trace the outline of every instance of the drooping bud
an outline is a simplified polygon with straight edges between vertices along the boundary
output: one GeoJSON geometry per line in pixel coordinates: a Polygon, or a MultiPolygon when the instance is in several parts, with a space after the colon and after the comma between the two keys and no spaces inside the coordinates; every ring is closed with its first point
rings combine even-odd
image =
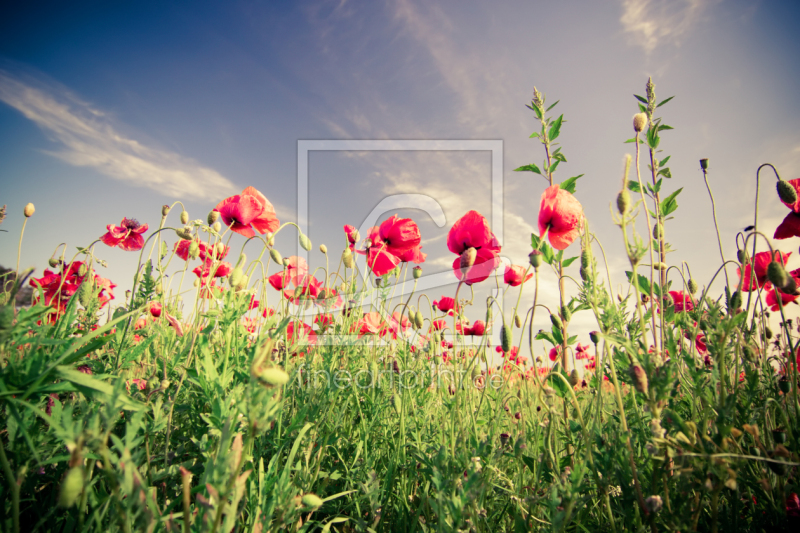
{"type": "Polygon", "coordinates": [[[30,218],[35,212],[35,208],[33,203],[29,203],[25,205],[24,210],[24,215],[26,218],[30,218]]]}
{"type": "Polygon", "coordinates": [[[704,159],[700,159],[700,165],[702,170],[707,170],[708,168],[708,158],[702,158],[704,159]]]}
{"type": "Polygon", "coordinates": [[[522,326],[522,321],[519,315],[517,313],[514,318],[514,322],[517,328],[521,328],[522,326]]]}
{"type": "Polygon", "coordinates": [[[220,215],[220,213],[215,210],[211,210],[208,215],[207,220],[209,226],[213,225],[219,219],[220,215]]]}
{"type": "Polygon", "coordinates": [[[312,244],[310,240],[305,234],[301,233],[299,235],[299,242],[302,248],[307,251],[310,251],[312,247],[312,244]]]}
{"type": "Polygon", "coordinates": [[[322,499],[317,496],[317,495],[309,493],[304,495],[301,500],[304,507],[309,508],[315,509],[321,507],[324,503],[322,499]]]}
{"type": "Polygon", "coordinates": [[[229,277],[229,282],[231,287],[235,287],[239,286],[241,282],[245,275],[241,267],[237,266],[238,267],[234,268],[229,277]]]}
{"type": "Polygon", "coordinates": [[[512,332],[510,327],[504,324],[501,328],[500,334],[501,340],[501,346],[503,351],[507,353],[511,350],[512,342],[512,332]]]}
{"type": "Polygon", "coordinates": [[[747,252],[743,249],[739,249],[738,251],[737,249],[737,258],[740,263],[740,264],[744,265],[749,262],[749,260],[747,252]]]}
{"type": "Polygon", "coordinates": [[[636,390],[641,393],[646,394],[648,390],[648,379],[646,374],[644,370],[641,366],[637,365],[630,366],[630,373],[632,381],[636,390]]]}
{"type": "Polygon", "coordinates": [[[477,251],[474,247],[470,247],[463,252],[460,257],[460,268],[463,273],[465,271],[473,266],[477,257],[477,251]]]}
{"type": "Polygon", "coordinates": [[[180,222],[185,225],[188,224],[189,220],[189,216],[188,212],[184,210],[184,211],[181,212],[180,217],[180,222]]]}
{"type": "Polygon", "coordinates": [[[326,245],[322,244],[319,247],[320,252],[324,254],[327,254],[327,249],[326,245]]]}
{"type": "Polygon", "coordinates": [[[418,266],[417,266],[412,269],[412,275],[414,279],[418,279],[421,277],[422,273],[422,267],[418,266]]]}
{"type": "Polygon", "coordinates": [[[277,264],[282,265],[283,263],[283,259],[280,253],[277,249],[273,248],[271,248],[269,253],[272,260],[277,264]]]}
{"type": "Polygon", "coordinates": [[[639,133],[643,131],[647,125],[648,120],[646,113],[638,113],[633,116],[633,127],[635,132],[639,133]]]}
{"type": "Polygon", "coordinates": [[[550,319],[553,325],[556,329],[561,330],[563,329],[563,324],[561,320],[558,315],[552,314],[551,313],[550,318],[550,319]]]}
{"type": "Polygon", "coordinates": [[[570,374],[568,380],[571,386],[574,387],[580,382],[580,377],[576,369],[573,369],[570,374]]]}
{"type": "Polygon", "coordinates": [[[534,269],[538,269],[541,265],[543,261],[543,253],[538,250],[533,250],[529,255],[529,262],[534,269]]]}
{"type": "Polygon", "coordinates": [[[631,200],[630,195],[627,189],[622,189],[619,193],[616,200],[619,213],[623,215],[627,213],[630,207],[631,200]]]}
{"type": "Polygon", "coordinates": [[[58,266],[59,262],[58,260],[54,258],[50,258],[48,262],[51,268],[55,268],[58,266]]]}
{"type": "Polygon", "coordinates": [[[781,179],[777,183],[777,190],[779,198],[786,204],[794,204],[797,200],[797,193],[794,187],[793,187],[787,182],[781,179]]]}
{"type": "Polygon", "coordinates": [[[58,505],[64,508],[72,507],[77,501],[83,490],[84,484],[84,474],[82,466],[74,466],[70,468],[62,481],[59,494],[58,505]]]}
{"type": "Polygon", "coordinates": [[[693,279],[690,278],[688,281],[687,286],[689,293],[693,295],[697,293],[698,287],[697,282],[693,279]]]}
{"type": "Polygon", "coordinates": [[[780,289],[789,283],[789,279],[790,277],[782,265],[774,260],[769,263],[767,270],[767,279],[780,289]]]}
{"type": "Polygon", "coordinates": [[[561,316],[565,322],[569,322],[571,318],[571,310],[566,306],[562,306],[560,312],[561,316]]]}
{"type": "Polygon", "coordinates": [[[175,230],[176,233],[181,239],[186,240],[192,240],[193,238],[191,231],[191,227],[187,226],[183,227],[185,228],[175,230]]]}
{"type": "Polygon", "coordinates": [[[414,314],[413,316],[415,325],[416,325],[417,329],[421,329],[423,327],[424,323],[424,319],[422,314],[420,310],[417,310],[414,314]]]}
{"type": "Polygon", "coordinates": [[[354,265],[354,261],[352,253],[349,248],[345,248],[342,254],[342,261],[346,268],[352,269],[354,265]]]}
{"type": "Polygon", "coordinates": [[[167,217],[171,209],[169,205],[166,204],[162,206],[161,214],[162,212],[162,217],[167,217]]]}

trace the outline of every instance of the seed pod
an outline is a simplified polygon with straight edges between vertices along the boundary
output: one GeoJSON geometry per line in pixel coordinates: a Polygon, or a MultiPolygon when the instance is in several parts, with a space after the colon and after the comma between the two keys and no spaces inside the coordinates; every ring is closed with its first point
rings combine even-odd
{"type": "Polygon", "coordinates": [[[287,383],[289,379],[289,375],[285,371],[278,367],[269,367],[271,368],[261,369],[256,371],[256,374],[259,380],[270,387],[281,386],[287,383]]]}
{"type": "Polygon", "coordinates": [[[82,466],[73,466],[68,471],[61,483],[58,504],[60,507],[67,508],[72,507],[77,501],[83,490],[84,484],[84,474],[82,466]]]}
{"type": "Polygon", "coordinates": [[[774,260],[769,263],[767,270],[767,277],[776,287],[781,288],[789,283],[788,279],[790,277],[782,265],[774,260]]]}
{"type": "Polygon", "coordinates": [[[283,263],[283,259],[280,253],[277,249],[273,248],[271,248],[269,253],[272,260],[277,264],[282,265],[283,263]]]}
{"type": "Polygon", "coordinates": [[[693,279],[690,278],[687,284],[689,293],[693,295],[697,293],[698,287],[697,282],[693,279]]]}
{"type": "Polygon", "coordinates": [[[312,247],[312,244],[309,238],[304,234],[300,233],[299,238],[299,242],[302,248],[307,251],[310,251],[312,247]]]}
{"type": "Polygon", "coordinates": [[[646,394],[648,389],[648,379],[646,374],[644,370],[641,366],[637,365],[630,366],[630,373],[632,381],[636,390],[641,393],[646,394]]]}
{"type": "Polygon", "coordinates": [[[597,331],[591,331],[589,334],[591,340],[593,344],[598,344],[600,339],[599,338],[599,332],[597,331]]]}
{"type": "Polygon", "coordinates": [[[320,252],[324,254],[327,254],[327,249],[326,245],[322,244],[319,247],[320,252]]]}
{"type": "Polygon", "coordinates": [[[301,500],[304,507],[307,508],[317,509],[323,505],[323,500],[316,495],[311,493],[304,495],[301,500]]]}
{"type": "Polygon", "coordinates": [[[570,309],[566,306],[562,306],[560,312],[561,317],[563,321],[568,323],[570,320],[572,315],[570,309]]]}
{"type": "Polygon", "coordinates": [[[519,315],[515,315],[514,320],[514,322],[517,328],[521,328],[522,326],[522,321],[519,315]]]}
{"type": "Polygon", "coordinates": [[[652,234],[654,239],[660,239],[663,234],[663,226],[660,222],[653,226],[653,230],[652,234]]]}
{"type": "Polygon", "coordinates": [[[773,333],[771,329],[769,327],[765,327],[764,329],[764,333],[767,340],[771,339],[773,337],[773,333]]]}
{"type": "Polygon", "coordinates": [[[185,225],[188,224],[189,219],[189,215],[188,212],[184,210],[184,211],[181,212],[180,219],[181,224],[185,225]]]}
{"type": "Polygon", "coordinates": [[[543,253],[538,250],[533,250],[529,255],[529,261],[531,265],[534,269],[538,269],[541,265],[543,261],[543,253]]]}
{"type": "Polygon", "coordinates": [[[708,158],[704,158],[699,160],[700,164],[702,170],[707,170],[708,168],[708,158]]]}
{"type": "Polygon", "coordinates": [[[552,314],[551,313],[550,318],[550,319],[554,327],[559,330],[563,329],[563,324],[561,320],[558,315],[552,314]]]}
{"type": "Polygon", "coordinates": [[[215,210],[211,210],[208,215],[207,220],[209,226],[213,225],[219,219],[220,215],[220,213],[215,210]]]}
{"type": "Polygon", "coordinates": [[[418,279],[421,277],[422,273],[422,268],[419,266],[417,266],[412,269],[412,275],[414,279],[418,279]]]}
{"type": "Polygon", "coordinates": [[[635,132],[639,133],[643,131],[647,125],[648,119],[646,113],[636,113],[633,118],[633,127],[635,132]]]}
{"type": "Polygon", "coordinates": [[[570,374],[568,380],[571,386],[573,387],[577,385],[580,381],[580,377],[576,369],[573,369],[570,374]]]}
{"type": "Polygon", "coordinates": [[[35,208],[33,203],[29,203],[25,205],[24,210],[24,215],[26,218],[30,218],[35,212],[35,208]]]}
{"type": "Polygon", "coordinates": [[[619,193],[616,200],[619,213],[623,215],[627,213],[630,207],[631,200],[630,195],[627,189],[622,189],[619,193]]]}
{"type": "Polygon", "coordinates": [[[794,204],[797,200],[797,193],[794,187],[787,182],[783,180],[779,180],[777,183],[777,190],[779,198],[786,204],[794,204]]]}
{"type": "Polygon", "coordinates": [[[161,214],[162,212],[162,217],[166,217],[169,213],[171,209],[169,205],[166,204],[162,206],[161,214]]]}
{"type": "Polygon", "coordinates": [[[501,346],[503,351],[507,353],[510,352],[512,343],[512,332],[510,327],[505,324],[501,327],[501,346]]]}
{"type": "Polygon", "coordinates": [[[352,253],[349,248],[345,248],[342,254],[342,261],[346,268],[350,268],[352,269],[354,265],[354,261],[352,253]]]}

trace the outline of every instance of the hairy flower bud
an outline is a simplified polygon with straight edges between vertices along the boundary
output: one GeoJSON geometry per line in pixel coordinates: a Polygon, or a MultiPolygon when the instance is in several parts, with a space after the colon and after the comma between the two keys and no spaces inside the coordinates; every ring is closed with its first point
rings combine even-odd
{"type": "Polygon", "coordinates": [[[565,322],[569,322],[571,318],[571,310],[566,306],[562,306],[560,312],[561,317],[562,317],[565,322]]]}
{"type": "Polygon", "coordinates": [[[181,239],[186,240],[192,240],[193,238],[191,231],[191,227],[187,226],[186,226],[182,229],[176,229],[175,231],[176,233],[181,239]]]}
{"type": "Polygon", "coordinates": [[[77,502],[79,497],[83,490],[84,484],[84,474],[82,466],[73,466],[68,470],[61,483],[58,502],[58,506],[65,508],[71,507],[77,502]]]}
{"type": "Polygon", "coordinates": [[[304,234],[300,233],[299,238],[299,242],[302,248],[307,251],[310,251],[312,247],[312,244],[309,238],[304,234]]]}
{"type": "Polygon", "coordinates": [[[184,210],[184,211],[181,212],[180,217],[180,222],[185,225],[188,224],[189,220],[189,216],[188,212],[184,210]]]}
{"type": "Polygon", "coordinates": [[[241,284],[242,280],[245,276],[242,268],[238,266],[234,268],[229,277],[229,282],[232,287],[237,287],[241,284]]]}
{"type": "Polygon", "coordinates": [[[687,286],[689,293],[693,295],[697,293],[698,287],[697,282],[693,279],[690,278],[688,281],[687,286]]]}
{"type": "Polygon", "coordinates": [[[200,252],[199,242],[194,240],[191,241],[188,252],[189,257],[193,258],[193,259],[198,257],[200,252]]]}
{"type": "Polygon", "coordinates": [[[777,183],[777,190],[779,198],[786,204],[794,204],[797,200],[797,193],[794,187],[793,187],[787,182],[781,179],[777,183]]]}
{"type": "Polygon", "coordinates": [[[24,210],[24,216],[27,218],[31,217],[35,212],[35,208],[33,203],[29,203],[25,205],[24,210]]]}
{"type": "Polygon", "coordinates": [[[417,266],[412,269],[412,275],[414,279],[418,279],[421,277],[423,270],[422,272],[422,268],[423,267],[417,266]]]}
{"type": "Polygon", "coordinates": [[[264,369],[256,369],[255,373],[258,379],[263,383],[271,387],[281,386],[287,383],[289,379],[289,375],[282,369],[278,367],[272,367],[264,369]]]}
{"type": "Polygon", "coordinates": [[[48,261],[48,263],[51,268],[55,268],[59,265],[59,261],[58,260],[54,258],[50,258],[48,261]]]}
{"type": "Polygon", "coordinates": [[[643,131],[647,125],[648,120],[646,113],[638,113],[633,116],[633,127],[635,132],[639,133],[643,131]]]}
{"type": "Polygon", "coordinates": [[[543,261],[543,253],[538,250],[533,250],[529,255],[529,261],[531,265],[534,269],[538,269],[541,265],[543,261]]]}
{"type": "Polygon", "coordinates": [[[463,252],[460,257],[460,268],[463,272],[473,266],[477,257],[477,251],[474,247],[470,247],[463,252]]]}
{"type": "Polygon", "coordinates": [[[742,296],[741,292],[737,290],[731,295],[729,303],[729,311],[734,312],[741,307],[742,303],[742,296]]]}
{"type": "Polygon", "coordinates": [[[324,254],[327,254],[327,249],[326,245],[322,244],[319,247],[320,252],[324,254]]]}
{"type": "Polygon", "coordinates": [[[648,379],[646,374],[644,370],[641,366],[637,365],[630,366],[630,373],[632,381],[636,390],[641,393],[646,394],[648,390],[648,379]]]}
{"type": "Polygon", "coordinates": [[[352,269],[354,265],[354,261],[352,253],[349,248],[345,248],[342,254],[342,261],[346,268],[350,268],[352,269]]]}
{"type": "Polygon", "coordinates": [[[213,210],[209,212],[207,219],[208,225],[210,226],[217,222],[220,217],[220,213],[215,210],[213,210]]]}
{"type": "Polygon", "coordinates": [[[511,329],[508,325],[504,324],[501,328],[500,334],[501,338],[501,347],[503,351],[507,353],[511,350],[512,342],[512,333],[511,329]]]}
{"type": "Polygon", "coordinates": [[[276,264],[281,265],[283,264],[283,260],[282,256],[278,250],[274,248],[272,248],[269,253],[271,258],[276,264]]]}
{"type": "Polygon", "coordinates": [[[588,269],[591,264],[591,250],[588,248],[584,248],[581,252],[580,260],[582,269],[588,269]]]}
{"type": "Polygon", "coordinates": [[[220,222],[218,220],[216,223],[215,221],[211,227],[214,232],[219,234],[222,228],[222,226],[220,222]]]}
{"type": "Polygon", "coordinates": [[[551,313],[550,318],[550,319],[553,325],[556,329],[561,330],[563,329],[563,324],[561,320],[558,315],[552,314],[551,313]]]}
{"type": "Polygon", "coordinates": [[[517,313],[514,318],[514,322],[517,328],[521,328],[522,326],[522,321],[519,315],[517,313]]]}
{"type": "Polygon", "coordinates": [[[317,495],[309,493],[304,495],[301,500],[304,507],[311,508],[315,509],[321,507],[324,503],[322,499],[317,496],[317,495]]]}
{"type": "Polygon", "coordinates": [[[79,301],[84,308],[88,308],[92,301],[94,294],[91,277],[87,276],[82,283],[79,289],[78,293],[79,301]]]}
{"type": "Polygon", "coordinates": [[[423,327],[424,323],[424,319],[422,314],[420,310],[417,310],[414,314],[413,316],[414,320],[414,324],[416,325],[417,329],[421,329],[423,327]]]}
{"type": "Polygon", "coordinates": [[[167,217],[171,209],[169,205],[166,204],[162,206],[161,214],[162,212],[162,217],[167,217]]]}
{"type": "Polygon", "coordinates": [[[737,250],[737,258],[740,263],[740,264],[744,265],[749,262],[749,260],[748,255],[746,251],[742,249],[738,249],[740,250],[737,250]]]}
{"type": "Polygon", "coordinates": [[[654,239],[660,239],[663,235],[663,226],[660,222],[653,226],[653,230],[652,234],[654,239]]]}
{"type": "Polygon", "coordinates": [[[769,264],[767,270],[767,279],[780,289],[787,285],[790,277],[782,265],[778,262],[773,260],[769,264]]]}
{"type": "Polygon", "coordinates": [[[619,193],[616,201],[619,213],[623,215],[627,213],[630,207],[631,200],[630,195],[627,189],[622,189],[619,193]]]}

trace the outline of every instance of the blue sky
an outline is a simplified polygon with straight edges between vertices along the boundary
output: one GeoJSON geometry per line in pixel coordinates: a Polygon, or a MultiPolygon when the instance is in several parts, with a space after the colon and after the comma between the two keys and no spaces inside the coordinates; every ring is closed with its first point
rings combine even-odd
{"type": "MultiPolygon", "coordinates": [[[[576,195],[606,250],[617,281],[626,267],[619,231],[612,223],[608,208],[619,188],[624,154],[631,152],[631,116],[638,110],[632,93],[643,94],[647,78],[652,75],[659,98],[676,97],[660,110],[665,122],[676,128],[661,140],[674,177],[665,187],[668,192],[683,186],[677,218],[667,224],[667,235],[676,250],[669,262],[688,261],[701,284],[707,282],[719,263],[709,201],[697,160],[707,156],[727,256],[734,258],[734,235],[751,221],[755,168],[771,161],[788,180],[800,172],[799,40],[793,25],[800,13],[797,2],[623,0],[615,2],[433,2],[389,1],[172,3],[142,2],[124,7],[107,2],[8,6],[0,23],[0,200],[11,211],[0,232],[0,264],[14,266],[23,205],[32,201],[38,210],[27,226],[21,265],[43,270],[56,244],[67,241],[70,250],[88,244],[126,216],[158,226],[161,205],[182,199],[192,218],[204,218],[218,201],[253,184],[275,204],[281,221],[295,220],[298,139],[501,139],[504,144],[504,256],[524,265],[545,180],[513,168],[543,159],[542,147],[527,137],[537,128],[534,115],[525,108],[536,85],[566,118],[560,140],[568,160],[555,175],[558,181],[583,173],[576,195]]],[[[419,222],[428,259],[425,272],[445,272],[454,257],[445,248],[446,229],[470,208],[490,216],[489,153],[318,153],[310,155],[310,237],[339,256],[345,224],[357,225],[387,194],[425,192],[442,205],[448,222],[442,229],[417,210],[399,211],[419,222]]],[[[101,274],[126,288],[136,265],[129,253],[100,247],[97,254],[110,264],[101,274]]],[[[762,225],[770,234],[786,212],[775,200],[771,175],[762,183],[762,225]]],[[[277,241],[285,256],[295,252],[295,239],[288,232],[277,241]]],[[[543,278],[545,295],[555,295],[553,278],[543,278]]],[[[589,315],[575,326],[592,329],[589,315]]],[[[438,291],[452,296],[455,284],[438,291]]],[[[783,250],[796,245],[783,240],[783,250]]]]}

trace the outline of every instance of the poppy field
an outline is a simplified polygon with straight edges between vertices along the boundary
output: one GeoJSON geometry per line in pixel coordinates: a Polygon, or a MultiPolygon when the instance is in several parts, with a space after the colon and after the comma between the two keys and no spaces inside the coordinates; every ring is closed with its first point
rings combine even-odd
{"type": "MultiPolygon", "coordinates": [[[[800,531],[800,395],[798,391],[800,270],[774,243],[800,238],[800,179],[784,180],[773,165],[756,162],[751,170],[759,182],[774,180],[785,218],[777,227],[760,226],[757,196],[751,227],[708,244],[718,268],[712,279],[694,279],[685,264],[670,262],[669,226],[681,219],[679,178],[672,178],[665,149],[671,129],[659,116],[671,98],[658,99],[650,79],[636,101],[624,173],[608,201],[617,233],[596,236],[581,207],[580,176],[562,179],[557,167],[566,160],[558,141],[564,120],[535,88],[529,107],[543,162],[515,169],[545,179],[541,197],[529,200],[537,220],[528,255],[502,262],[503,247],[483,213],[467,210],[445,228],[455,291],[417,290],[427,257],[416,221],[393,215],[361,235],[353,219],[344,225],[339,244],[315,244],[292,222],[281,221],[263,190],[251,185],[194,220],[179,202],[162,206],[158,228],[130,218],[99,228],[97,240],[57,248],[44,271],[9,269],[0,279],[0,531],[342,532],[603,531],[800,531]],[[113,259],[137,264],[130,292],[99,274],[97,252],[113,248],[113,259]],[[275,247],[276,235],[293,233],[304,251],[318,250],[325,262],[318,268],[275,247]],[[623,242],[626,271],[610,272],[603,243],[623,242]],[[594,330],[584,336],[569,324],[577,314],[593,317],[594,330]],[[506,299],[477,297],[475,291],[488,285],[502,291],[506,299]],[[540,283],[558,287],[556,300],[540,297],[540,283]],[[735,257],[722,252],[736,240],[735,257]]],[[[36,234],[24,233],[35,206],[4,206],[0,218],[25,216],[19,247],[36,234]]],[[[706,158],[699,163],[713,204],[706,158]]]]}

